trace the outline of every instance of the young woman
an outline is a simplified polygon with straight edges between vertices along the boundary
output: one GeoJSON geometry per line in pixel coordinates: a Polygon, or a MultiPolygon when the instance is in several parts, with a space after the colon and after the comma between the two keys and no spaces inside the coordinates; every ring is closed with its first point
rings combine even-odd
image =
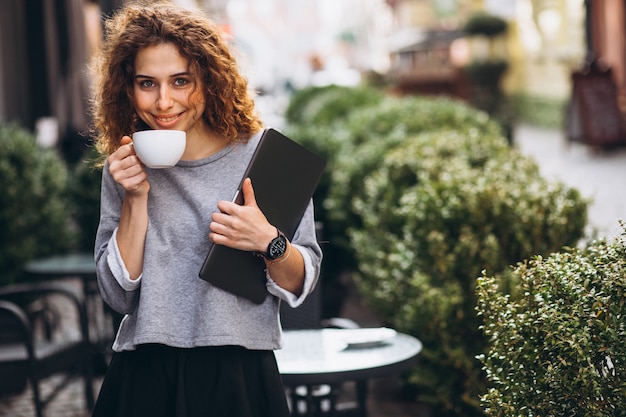
{"type": "Polygon", "coordinates": [[[244,205],[230,203],[264,128],[234,58],[216,26],[200,12],[188,10],[166,2],[149,2],[127,5],[106,22],[105,39],[94,66],[96,78],[93,111],[98,148],[106,157],[103,170],[100,224],[96,238],[95,253],[100,291],[107,304],[124,316],[113,345],[114,354],[93,413],[94,417],[288,416],[288,407],[273,352],[282,345],[278,311],[280,300],[297,307],[317,282],[322,254],[316,241],[312,202],[307,209],[291,242],[284,240],[256,204],[253,185],[248,179],[243,185],[244,205]],[[265,255],[266,285],[269,295],[260,306],[210,285],[197,276],[207,252],[212,243],[265,255]],[[173,129],[186,131],[187,145],[180,163],[169,169],[151,169],[143,166],[133,150],[130,134],[144,129],[173,129]]]}

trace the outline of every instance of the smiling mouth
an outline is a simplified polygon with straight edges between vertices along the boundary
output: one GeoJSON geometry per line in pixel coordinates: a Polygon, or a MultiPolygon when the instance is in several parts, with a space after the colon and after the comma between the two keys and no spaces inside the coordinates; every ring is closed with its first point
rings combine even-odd
{"type": "Polygon", "coordinates": [[[179,117],[180,117],[180,114],[176,114],[178,115],[163,117],[155,116],[155,120],[162,123],[166,123],[171,122],[175,120],[179,117]]]}

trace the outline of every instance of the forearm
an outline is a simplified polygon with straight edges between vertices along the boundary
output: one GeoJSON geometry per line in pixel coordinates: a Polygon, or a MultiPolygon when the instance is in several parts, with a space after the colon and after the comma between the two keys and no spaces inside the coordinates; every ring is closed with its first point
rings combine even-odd
{"type": "Polygon", "coordinates": [[[143,270],[144,247],[148,223],[147,200],[147,196],[143,197],[139,197],[127,196],[124,200],[122,207],[117,235],[117,242],[121,256],[132,280],[137,279],[141,274],[143,270]]]}

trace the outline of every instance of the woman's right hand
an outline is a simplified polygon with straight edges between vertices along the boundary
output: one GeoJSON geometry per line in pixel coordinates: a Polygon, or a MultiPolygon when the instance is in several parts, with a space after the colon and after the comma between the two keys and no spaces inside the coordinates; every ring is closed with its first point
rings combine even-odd
{"type": "Polygon", "coordinates": [[[128,136],[124,136],[121,140],[121,146],[113,153],[108,157],[109,171],[114,180],[124,188],[127,194],[138,196],[144,195],[147,196],[150,186],[147,180],[147,175],[141,162],[136,154],[132,143],[132,139],[128,136]]]}
{"type": "Polygon", "coordinates": [[[148,224],[147,203],[150,186],[142,164],[136,154],[130,136],[123,136],[120,147],[108,157],[109,171],[114,180],[124,188],[125,194],[121,210],[117,234],[117,242],[120,254],[131,280],[137,279],[142,274],[145,239],[148,224]]]}

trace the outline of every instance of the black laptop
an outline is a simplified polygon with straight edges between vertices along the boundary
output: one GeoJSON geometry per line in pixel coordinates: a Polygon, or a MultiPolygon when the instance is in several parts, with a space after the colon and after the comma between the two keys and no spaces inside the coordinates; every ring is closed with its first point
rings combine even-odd
{"type": "MultiPolygon", "coordinates": [[[[251,178],[257,203],[270,223],[278,227],[291,240],[318,184],[326,164],[325,160],[309,150],[274,129],[269,128],[264,131],[257,148],[243,177],[233,201],[242,204],[241,186],[245,178],[251,178]]],[[[220,288],[259,304],[263,302],[267,296],[264,261],[251,252],[237,250],[220,245],[214,244],[209,251],[199,274],[200,278],[220,288]]]]}

